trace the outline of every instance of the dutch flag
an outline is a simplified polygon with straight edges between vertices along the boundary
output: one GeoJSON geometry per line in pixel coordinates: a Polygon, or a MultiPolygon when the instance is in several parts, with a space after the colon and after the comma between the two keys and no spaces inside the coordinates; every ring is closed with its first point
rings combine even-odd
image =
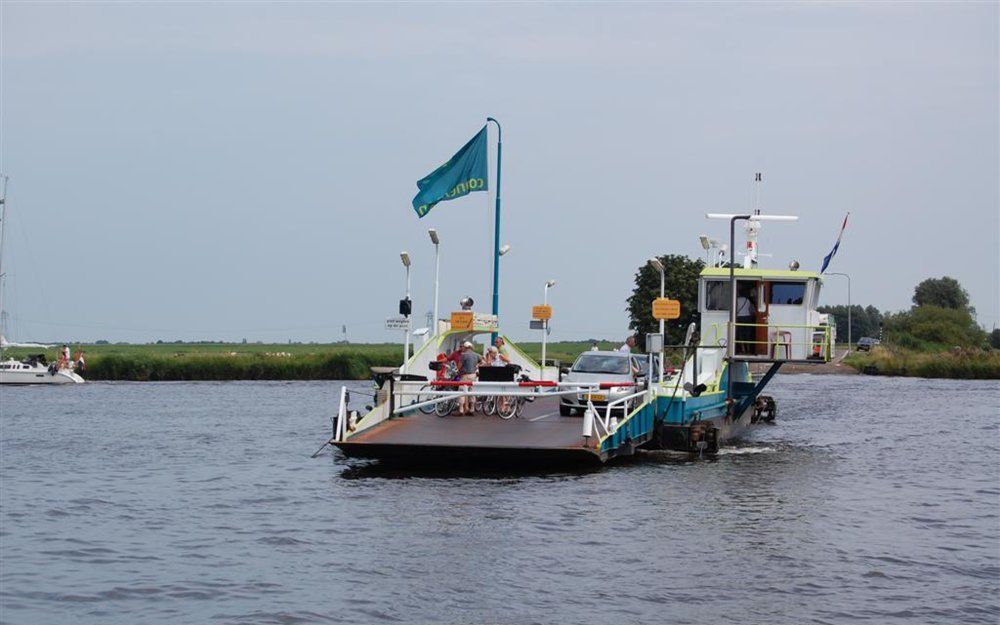
{"type": "Polygon", "coordinates": [[[820,274],[824,273],[832,259],[838,251],[842,236],[845,229],[846,229],[847,223],[850,213],[848,212],[844,220],[835,244],[829,254],[824,257],[820,274]]]}

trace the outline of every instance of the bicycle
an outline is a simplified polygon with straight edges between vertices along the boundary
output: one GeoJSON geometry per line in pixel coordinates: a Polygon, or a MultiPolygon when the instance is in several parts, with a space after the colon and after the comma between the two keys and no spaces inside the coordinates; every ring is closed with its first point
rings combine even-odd
{"type": "MultiPolygon", "coordinates": [[[[511,396],[506,397],[507,402],[502,402],[496,401],[496,413],[501,419],[508,420],[514,417],[520,417],[523,413],[526,403],[533,402],[535,398],[521,395],[511,396]]],[[[521,375],[516,382],[524,382],[529,381],[528,375],[521,375]]]]}
{"type": "MultiPolygon", "coordinates": [[[[415,403],[429,402],[441,396],[428,393],[428,391],[434,391],[449,390],[441,382],[458,381],[457,367],[453,362],[433,361],[428,365],[430,370],[437,372],[444,371],[439,378],[421,386],[415,403]]],[[[426,403],[418,409],[425,414],[436,414],[440,417],[448,416],[457,406],[457,398],[447,398],[433,403],[426,403]]]]}

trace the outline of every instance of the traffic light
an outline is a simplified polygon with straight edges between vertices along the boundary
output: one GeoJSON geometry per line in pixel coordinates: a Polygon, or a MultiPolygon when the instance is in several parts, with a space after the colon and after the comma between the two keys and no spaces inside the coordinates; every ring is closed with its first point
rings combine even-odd
{"type": "Polygon", "coordinates": [[[399,314],[408,317],[411,315],[412,309],[412,301],[408,298],[404,298],[399,301],[399,314]]]}

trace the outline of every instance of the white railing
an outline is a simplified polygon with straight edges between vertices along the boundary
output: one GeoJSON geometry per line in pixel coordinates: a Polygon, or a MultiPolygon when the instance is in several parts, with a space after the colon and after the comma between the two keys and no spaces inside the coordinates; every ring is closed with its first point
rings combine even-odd
{"type": "MultiPolygon", "coordinates": [[[[751,353],[741,355],[764,356],[777,360],[810,359],[828,362],[833,358],[832,326],[824,325],[734,323],[731,331],[738,335],[738,328],[767,329],[767,340],[753,340],[734,339],[734,348],[738,349],[742,347],[751,353]],[[799,358],[793,358],[793,351],[799,354],[799,358]],[[756,353],[763,348],[764,354],[756,353]],[[794,340],[797,334],[801,340],[794,340]]],[[[722,335],[723,328],[729,333],[730,323],[714,323],[706,333],[710,344],[724,344],[725,339],[722,335]]]]}
{"type": "MultiPolygon", "coordinates": [[[[611,414],[612,410],[648,393],[648,388],[609,402],[605,408],[603,418],[595,407],[590,396],[594,391],[607,390],[614,388],[637,387],[637,383],[625,382],[618,384],[607,382],[552,382],[523,384],[516,382],[474,382],[470,383],[450,382],[447,384],[461,390],[436,390],[423,387],[432,386],[432,381],[407,381],[396,382],[404,388],[396,392],[397,397],[418,396],[425,399],[396,408],[392,414],[397,415],[411,412],[432,405],[462,397],[502,396],[507,397],[560,397],[566,395],[575,395],[587,392],[587,410],[591,410],[595,416],[592,421],[597,423],[604,432],[602,436],[607,436],[614,431],[611,414]],[[408,390],[404,387],[421,385],[416,391],[408,390]]],[[[583,426],[583,436],[588,439],[592,434],[592,424],[585,414],[583,426]]]]}
{"type": "Polygon", "coordinates": [[[393,414],[398,415],[456,398],[472,396],[535,397],[557,397],[576,394],[586,391],[609,390],[614,387],[624,387],[635,386],[634,382],[617,385],[610,383],[575,383],[571,382],[522,384],[517,382],[451,382],[439,389],[423,388],[434,384],[429,381],[407,381],[397,381],[396,385],[404,388],[395,392],[398,398],[414,396],[431,398],[400,406],[394,409],[393,414]],[[406,390],[406,386],[421,385],[418,390],[406,390]],[[450,387],[459,390],[443,390],[450,387]]]}
{"type": "MultiPolygon", "coordinates": [[[[628,402],[629,402],[647,393],[646,389],[610,402],[604,408],[604,414],[603,419],[599,417],[600,413],[588,397],[587,409],[593,416],[593,423],[600,425],[604,432],[603,436],[599,434],[599,437],[608,436],[615,432],[619,424],[611,415],[613,409],[620,405],[623,405],[623,415],[628,416],[628,402]]],[[[590,437],[592,433],[588,419],[585,418],[584,429],[584,437],[590,437]]]]}
{"type": "MultiPolygon", "coordinates": [[[[450,383],[456,390],[450,390],[423,388],[431,383],[421,380],[411,381],[396,381],[401,388],[395,392],[396,397],[418,396],[425,399],[394,408],[392,415],[400,415],[443,402],[462,397],[500,396],[505,397],[556,397],[586,393],[587,401],[583,423],[583,435],[586,439],[592,436],[596,427],[599,439],[613,434],[619,424],[611,412],[622,410],[624,416],[628,416],[628,403],[649,393],[649,387],[608,402],[603,408],[603,412],[595,406],[591,397],[594,391],[608,391],[614,388],[639,387],[636,383],[580,382],[552,382],[528,384],[505,382],[475,382],[466,384],[450,383]],[[421,387],[415,391],[406,389],[417,385],[421,387]]],[[[342,442],[346,439],[349,427],[348,420],[350,412],[347,405],[347,387],[342,385],[339,405],[334,426],[332,442],[342,442]]]]}
{"type": "Polygon", "coordinates": [[[347,409],[347,387],[342,385],[340,397],[340,401],[334,430],[333,441],[338,442],[342,442],[346,434],[347,425],[346,421],[348,412],[347,409]]]}

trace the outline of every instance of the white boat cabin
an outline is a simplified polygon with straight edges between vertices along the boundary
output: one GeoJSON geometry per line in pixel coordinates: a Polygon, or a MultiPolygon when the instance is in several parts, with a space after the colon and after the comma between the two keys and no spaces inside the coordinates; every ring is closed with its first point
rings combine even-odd
{"type": "MultiPolygon", "coordinates": [[[[738,301],[734,345],[736,357],[750,359],[797,360],[829,360],[832,353],[832,331],[824,316],[816,310],[822,283],[820,275],[810,271],[734,268],[738,301]]],[[[731,298],[728,267],[709,267],[700,272],[698,304],[701,321],[701,345],[725,346],[727,340],[731,298]]]]}

